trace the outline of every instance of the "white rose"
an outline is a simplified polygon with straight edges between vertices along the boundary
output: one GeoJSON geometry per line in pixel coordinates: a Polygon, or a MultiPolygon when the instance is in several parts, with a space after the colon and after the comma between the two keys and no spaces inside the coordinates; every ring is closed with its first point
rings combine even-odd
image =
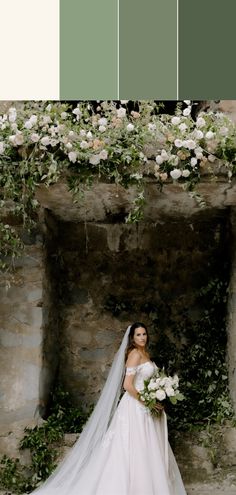
{"type": "Polygon", "coordinates": [[[172,385],[172,381],[171,377],[166,377],[162,380],[164,380],[164,386],[167,387],[171,386],[172,385]]]}
{"type": "Polygon", "coordinates": [[[101,126],[106,126],[107,124],[107,119],[105,118],[101,118],[98,120],[98,124],[101,126]]]}
{"type": "Polygon", "coordinates": [[[149,123],[148,126],[148,130],[152,132],[156,130],[156,125],[153,123],[149,123]]]}
{"type": "Polygon", "coordinates": [[[175,391],[174,391],[173,387],[170,386],[166,388],[166,394],[168,397],[173,396],[175,395],[175,391]]]}
{"type": "Polygon", "coordinates": [[[39,141],[40,137],[37,133],[32,133],[30,136],[32,142],[37,143],[39,141]]]}
{"type": "Polygon", "coordinates": [[[35,114],[31,115],[30,119],[29,119],[33,126],[34,125],[37,123],[38,119],[37,115],[33,115],[35,114]]]}
{"type": "Polygon", "coordinates": [[[199,117],[198,117],[196,122],[196,126],[202,128],[200,127],[204,127],[206,123],[204,119],[205,118],[199,117]]]}
{"type": "Polygon", "coordinates": [[[174,142],[175,146],[179,148],[183,146],[183,144],[182,140],[178,139],[177,138],[174,142]]]}
{"type": "Polygon", "coordinates": [[[50,144],[50,140],[48,136],[44,136],[41,140],[42,145],[47,146],[50,144]]]}
{"type": "Polygon", "coordinates": [[[181,123],[179,126],[179,129],[182,131],[180,132],[184,132],[187,128],[187,125],[185,123],[181,123]]]}
{"type": "Polygon", "coordinates": [[[127,104],[129,100],[120,100],[121,102],[121,104],[127,104]]]}
{"type": "Polygon", "coordinates": [[[27,120],[24,125],[25,128],[27,129],[31,129],[33,126],[32,122],[29,120],[27,120]]]}
{"type": "Polygon", "coordinates": [[[208,131],[205,135],[206,139],[212,139],[214,137],[214,133],[212,131],[208,131]]]}
{"type": "Polygon", "coordinates": [[[16,108],[12,107],[9,110],[9,117],[8,115],[9,122],[15,122],[16,120],[17,115],[16,108]]]}
{"type": "Polygon", "coordinates": [[[164,390],[157,390],[156,393],[156,399],[160,401],[164,400],[166,398],[166,394],[164,390]]]}
{"type": "Polygon", "coordinates": [[[71,112],[76,115],[77,120],[79,120],[80,117],[82,113],[80,109],[79,110],[79,106],[78,106],[71,112]]]}
{"type": "Polygon", "coordinates": [[[197,145],[195,141],[190,139],[188,140],[186,140],[185,146],[187,147],[185,148],[192,149],[196,148],[197,145]]]}
{"type": "Polygon", "coordinates": [[[100,159],[105,160],[108,158],[108,153],[104,148],[99,154],[100,159]]]}
{"type": "Polygon", "coordinates": [[[184,100],[184,103],[188,105],[192,104],[191,103],[191,100],[184,100]]]}
{"type": "Polygon", "coordinates": [[[184,169],[182,172],[182,176],[186,178],[189,177],[190,173],[191,172],[187,169],[184,169]]]}
{"type": "Polygon", "coordinates": [[[70,161],[73,163],[75,163],[77,158],[77,153],[74,151],[70,151],[72,152],[69,152],[68,156],[70,161]]]}
{"type": "Polygon", "coordinates": [[[161,157],[162,157],[164,161],[168,160],[169,157],[167,152],[165,151],[167,150],[162,149],[161,153],[161,157]]]}
{"type": "Polygon", "coordinates": [[[151,381],[148,386],[148,389],[151,390],[156,390],[157,388],[157,384],[155,382],[151,381]]]}
{"type": "Polygon", "coordinates": [[[204,135],[202,131],[198,129],[195,129],[194,134],[194,136],[198,139],[202,139],[204,135]]]}
{"type": "Polygon", "coordinates": [[[106,131],[106,127],[102,125],[100,126],[99,127],[99,131],[103,133],[104,132],[106,131]]]}
{"type": "Polygon", "coordinates": [[[155,157],[157,158],[155,159],[157,164],[160,165],[162,164],[164,160],[162,156],[159,155],[155,157]]]}
{"type": "Polygon", "coordinates": [[[98,165],[100,162],[100,155],[92,155],[90,158],[89,163],[93,165],[98,165]]]}
{"type": "Polygon", "coordinates": [[[195,150],[195,154],[197,159],[202,159],[203,157],[203,153],[200,151],[195,150]]]}
{"type": "Polygon", "coordinates": [[[120,118],[124,118],[126,114],[126,109],[122,108],[118,108],[120,109],[117,109],[117,117],[120,118]]]}
{"type": "Polygon", "coordinates": [[[3,154],[5,149],[5,144],[2,142],[0,142],[0,154],[3,154]]]}
{"type": "Polygon", "coordinates": [[[11,135],[8,137],[8,141],[9,140],[11,144],[15,145],[15,135],[11,135]]]}
{"type": "Polygon", "coordinates": [[[66,145],[66,147],[68,150],[72,150],[73,147],[71,143],[69,141],[66,145]]]}
{"type": "Polygon", "coordinates": [[[191,112],[191,108],[189,106],[187,109],[186,107],[183,111],[183,115],[185,116],[189,116],[191,112]]]}
{"type": "Polygon", "coordinates": [[[134,125],[131,123],[129,123],[126,128],[128,132],[132,132],[134,129],[134,125]]]}
{"type": "Polygon", "coordinates": [[[86,135],[88,139],[92,139],[93,137],[93,135],[91,131],[88,131],[86,135]]]}
{"type": "Polygon", "coordinates": [[[181,171],[178,169],[173,169],[170,173],[170,174],[172,178],[172,179],[177,180],[180,176],[181,178],[181,171]]]}
{"type": "Polygon", "coordinates": [[[89,146],[88,142],[83,140],[82,142],[81,140],[80,147],[82,149],[87,149],[89,146]]]}
{"type": "Polygon", "coordinates": [[[81,129],[80,132],[80,136],[84,137],[85,135],[86,137],[86,131],[83,129],[81,129]]]}
{"type": "Polygon", "coordinates": [[[68,116],[67,112],[62,112],[61,115],[62,120],[65,120],[68,116]]]}
{"type": "Polygon", "coordinates": [[[197,158],[193,157],[192,157],[190,161],[192,167],[195,167],[197,164],[197,158]]]}
{"type": "Polygon", "coordinates": [[[175,116],[171,119],[171,123],[174,125],[178,125],[179,124],[181,119],[179,118],[181,117],[175,116]]]}

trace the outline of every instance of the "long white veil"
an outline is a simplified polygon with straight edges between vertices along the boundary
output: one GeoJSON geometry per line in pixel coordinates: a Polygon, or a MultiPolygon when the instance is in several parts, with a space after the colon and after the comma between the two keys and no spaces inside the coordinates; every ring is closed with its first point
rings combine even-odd
{"type": "Polygon", "coordinates": [[[124,375],[125,365],[125,351],[127,346],[130,327],[129,325],[125,333],[121,344],[115,356],[105,384],[97,403],[78,440],[62,462],[48,479],[38,488],[33,493],[38,494],[47,495],[55,491],[59,488],[65,492],[73,484],[73,479],[78,478],[81,471],[86,464],[94,450],[102,441],[116,409],[119,398],[124,375]]]}

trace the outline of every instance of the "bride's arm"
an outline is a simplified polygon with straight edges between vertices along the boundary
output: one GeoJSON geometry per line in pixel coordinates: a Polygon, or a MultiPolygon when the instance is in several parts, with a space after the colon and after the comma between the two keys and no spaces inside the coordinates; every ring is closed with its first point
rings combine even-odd
{"type": "Polygon", "coordinates": [[[126,374],[123,385],[123,388],[132,396],[136,399],[139,400],[139,394],[133,384],[135,375],[135,369],[140,363],[140,356],[139,352],[135,349],[133,349],[130,353],[127,360],[126,365],[127,368],[133,368],[132,373],[130,373],[126,374]]]}

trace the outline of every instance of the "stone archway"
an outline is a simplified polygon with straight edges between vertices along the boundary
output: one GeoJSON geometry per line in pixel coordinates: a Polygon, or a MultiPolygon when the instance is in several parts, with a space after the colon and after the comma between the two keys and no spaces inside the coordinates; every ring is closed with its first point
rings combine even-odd
{"type": "MultiPolygon", "coordinates": [[[[40,221],[45,244],[39,234],[27,240],[25,256],[17,261],[18,287],[13,285],[6,293],[5,284],[1,289],[3,298],[1,303],[2,325],[2,355],[5,359],[2,371],[1,424],[2,444],[6,446],[6,436],[14,424],[21,428],[35,420],[35,413],[44,414],[49,392],[58,373],[62,381],[71,391],[75,399],[80,386],[80,399],[92,401],[91,388],[98,394],[106,375],[108,366],[135,305],[134,317],[147,315],[141,303],[144,291],[148,292],[148,277],[152,280],[151,296],[145,300],[148,304],[155,294],[157,304],[161,300],[155,280],[165,288],[165,271],[168,264],[172,263],[172,273],[177,265],[184,262],[176,247],[184,240],[186,252],[191,253],[192,267],[202,261],[204,270],[207,263],[204,244],[199,250],[196,239],[208,238],[213,255],[222,253],[225,233],[230,234],[231,243],[235,242],[235,209],[236,197],[234,185],[227,183],[223,176],[217,183],[208,182],[207,176],[198,189],[207,204],[203,208],[177,185],[169,184],[160,192],[154,179],[146,182],[146,203],[144,220],[139,226],[125,224],[124,219],[135,196],[135,189],[125,190],[119,186],[108,184],[96,184],[92,190],[86,192],[84,199],[79,205],[74,203],[63,181],[49,188],[38,188],[37,197],[41,205],[41,216],[40,221]],[[58,284],[58,276],[65,273],[65,284],[58,284]],[[102,254],[98,268],[103,277],[98,278],[95,266],[102,254]],[[140,288],[143,271],[147,271],[144,286],[140,288]],[[119,304],[124,303],[126,294],[126,307],[119,314],[119,304]],[[115,280],[116,290],[111,285],[115,280]],[[171,248],[167,254],[168,243],[171,248]],[[205,236],[199,235],[200,230],[205,236]]],[[[234,284],[235,274],[234,247],[226,245],[227,256],[231,257],[231,289],[229,297],[228,356],[231,395],[236,409],[235,373],[236,363],[234,284]]],[[[186,266],[184,282],[188,288],[191,283],[186,266]]]]}

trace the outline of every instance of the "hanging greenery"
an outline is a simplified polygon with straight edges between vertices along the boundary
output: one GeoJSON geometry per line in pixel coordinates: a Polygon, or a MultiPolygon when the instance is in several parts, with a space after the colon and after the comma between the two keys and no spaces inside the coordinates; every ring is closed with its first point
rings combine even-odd
{"type": "Polygon", "coordinates": [[[43,184],[48,187],[62,177],[66,180],[75,200],[79,200],[85,187],[90,187],[94,180],[120,184],[125,187],[137,185],[137,195],[132,210],[126,220],[130,222],[136,222],[142,219],[142,212],[145,201],[144,192],[145,177],[149,174],[155,175],[159,187],[169,180],[180,183],[185,189],[192,191],[201,178],[202,171],[208,171],[212,176],[223,169],[230,181],[235,172],[236,160],[236,125],[222,113],[201,112],[195,121],[191,115],[191,101],[185,101],[185,109],[178,103],[175,116],[158,113],[159,107],[155,101],[136,101],[138,111],[128,111],[128,100],[119,101],[101,101],[95,108],[90,102],[79,102],[75,108],[70,102],[27,102],[18,104],[19,108],[11,107],[5,114],[0,116],[0,203],[2,214],[2,222],[0,226],[0,268],[4,269],[13,264],[23,245],[16,227],[10,227],[4,219],[9,211],[29,230],[37,220],[38,202],[35,197],[35,191],[38,185],[43,184]],[[150,154],[150,147],[156,151],[150,154]]]}

